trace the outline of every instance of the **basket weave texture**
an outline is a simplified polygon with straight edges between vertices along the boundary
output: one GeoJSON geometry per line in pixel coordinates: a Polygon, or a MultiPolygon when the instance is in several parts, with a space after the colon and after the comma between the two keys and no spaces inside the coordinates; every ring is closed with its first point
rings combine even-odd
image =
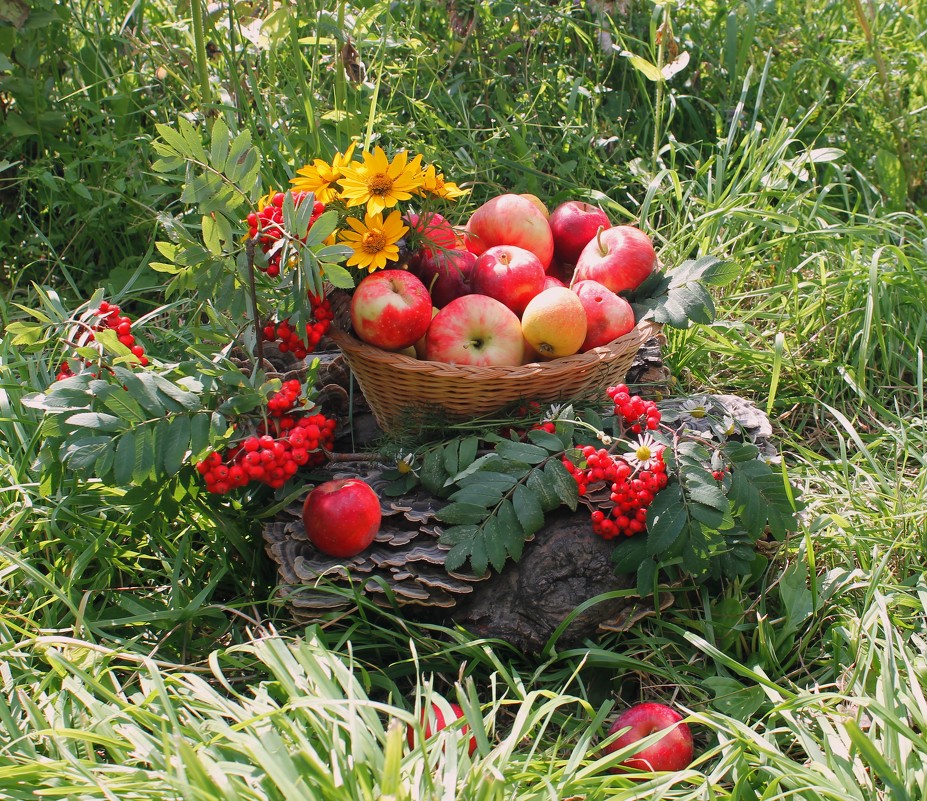
{"type": "Polygon", "coordinates": [[[451,419],[470,419],[490,414],[521,401],[535,400],[544,403],[601,397],[605,388],[622,382],[642,344],[660,331],[661,326],[649,320],[639,322],[631,332],[607,344],[583,353],[548,361],[514,366],[475,367],[420,360],[399,353],[386,351],[363,342],[350,333],[350,297],[338,290],[330,294],[335,317],[330,336],[343,353],[378,424],[385,432],[408,423],[416,413],[451,419]]]}

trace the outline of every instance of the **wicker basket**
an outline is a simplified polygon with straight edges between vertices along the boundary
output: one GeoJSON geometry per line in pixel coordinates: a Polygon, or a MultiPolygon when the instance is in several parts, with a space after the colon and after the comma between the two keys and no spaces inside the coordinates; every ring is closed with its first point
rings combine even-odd
{"type": "Polygon", "coordinates": [[[642,344],[661,330],[660,325],[649,320],[640,322],[632,331],[608,344],[583,353],[550,361],[513,366],[474,367],[420,360],[394,352],[386,351],[363,342],[350,333],[349,296],[337,291],[330,295],[336,319],[329,335],[342,351],[380,427],[385,431],[410,424],[416,413],[451,419],[470,419],[490,414],[524,400],[547,402],[586,399],[602,396],[605,388],[622,381],[642,344]]]}

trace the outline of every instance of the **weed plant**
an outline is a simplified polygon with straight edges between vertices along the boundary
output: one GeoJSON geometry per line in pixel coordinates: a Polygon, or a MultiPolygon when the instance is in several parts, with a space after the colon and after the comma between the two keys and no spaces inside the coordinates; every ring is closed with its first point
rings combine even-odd
{"type": "Polygon", "coordinates": [[[737,583],[673,587],[671,607],[577,649],[552,641],[538,660],[457,629],[421,624],[357,598],[355,613],[296,627],[278,600],[259,532],[264,509],[205,498],[180,480],[147,495],[71,479],[55,487],[36,463],[43,436],[37,416],[20,400],[53,380],[54,358],[4,336],[0,344],[0,796],[12,798],[132,799],[417,798],[913,799],[927,797],[927,702],[924,695],[927,436],[924,390],[927,290],[923,185],[925,76],[923,2],[652,2],[393,2],[192,5],[37,1],[3,6],[27,17],[0,18],[0,320],[18,321],[42,284],[76,305],[97,286],[144,317],[141,332],[169,358],[218,347],[193,301],[163,298],[160,275],[149,268],[158,227],[183,209],[172,187],[151,172],[154,125],[182,116],[203,127],[219,116],[261,144],[265,185],[283,187],[301,163],[342,150],[351,139],[419,152],[450,175],[471,177],[474,204],[501,190],[535,193],[552,205],[570,196],[599,203],[617,220],[639,224],[654,235],[666,264],[709,253],[736,262],[742,277],[717,300],[719,322],[672,334],[666,354],[681,392],[733,392],[754,400],[773,419],[791,477],[801,482],[808,509],[767,574],[737,583]],[[687,772],[634,779],[609,771],[623,756],[604,757],[601,744],[615,708],[648,698],[689,712],[700,755],[687,772]],[[452,728],[427,747],[404,743],[434,694],[461,704],[477,749],[452,728]]]}

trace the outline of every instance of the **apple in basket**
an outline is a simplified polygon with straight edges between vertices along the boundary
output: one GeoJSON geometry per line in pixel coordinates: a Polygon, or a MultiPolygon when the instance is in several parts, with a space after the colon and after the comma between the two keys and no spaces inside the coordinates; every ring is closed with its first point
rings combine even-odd
{"type": "Polygon", "coordinates": [[[480,366],[490,366],[521,365],[524,356],[525,343],[519,318],[513,311],[499,301],[486,295],[470,294],[453,300],[436,314],[427,331],[425,343],[425,359],[459,365],[480,366]]]}
{"type": "Polygon", "coordinates": [[[419,277],[431,293],[433,305],[441,308],[454,299],[471,292],[471,274],[477,259],[476,255],[467,250],[459,249],[444,249],[446,250],[421,251],[413,255],[409,262],[409,270],[419,277]]]}
{"type": "Polygon", "coordinates": [[[584,306],[579,297],[567,287],[560,286],[544,290],[529,301],[521,320],[524,338],[533,349],[544,359],[553,359],[575,354],[583,343],[586,336],[587,326],[584,306]]]}
{"type": "Polygon", "coordinates": [[[358,284],[351,298],[350,313],[352,326],[357,337],[363,341],[386,350],[397,351],[412,345],[428,330],[432,317],[432,299],[424,283],[412,273],[405,270],[388,269],[378,271],[365,276],[358,284]]]}
{"type": "Polygon", "coordinates": [[[476,209],[470,217],[465,228],[466,247],[478,255],[497,245],[514,245],[533,252],[538,258],[545,270],[553,258],[553,237],[546,215],[536,203],[522,195],[507,193],[492,198],[476,209]]]}
{"type": "Polygon", "coordinates": [[[535,254],[528,250],[514,245],[498,245],[490,248],[481,254],[477,259],[470,274],[470,285],[474,293],[488,296],[500,301],[520,317],[529,301],[543,289],[546,277],[544,267],[535,254]]]}
{"type": "Polygon", "coordinates": [[[463,247],[462,238],[447,219],[438,213],[428,212],[421,214],[411,212],[405,215],[405,220],[411,230],[409,238],[412,246],[417,253],[429,255],[439,251],[454,249],[463,247]]]}
{"type": "Polygon", "coordinates": [[[601,208],[585,202],[576,200],[570,200],[562,203],[551,213],[549,222],[554,240],[554,257],[561,264],[575,264],[584,247],[594,238],[599,228],[607,229],[613,225],[607,215],[601,208]]]}
{"type": "Polygon", "coordinates": [[[585,310],[587,326],[585,339],[580,348],[581,353],[608,343],[632,330],[636,324],[633,309],[628,301],[610,290],[599,282],[588,279],[575,282],[571,290],[577,295],[585,310]]]}
{"type": "Polygon", "coordinates": [[[635,289],[650,275],[657,265],[657,260],[651,239],[637,227],[622,225],[601,230],[584,247],[577,260],[573,278],[574,282],[589,279],[597,281],[616,293],[635,289]]]}

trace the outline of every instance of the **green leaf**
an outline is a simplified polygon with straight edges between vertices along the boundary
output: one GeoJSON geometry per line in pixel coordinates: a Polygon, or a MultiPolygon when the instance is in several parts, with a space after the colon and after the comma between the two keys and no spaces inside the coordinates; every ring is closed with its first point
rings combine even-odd
{"type": "Polygon", "coordinates": [[[471,484],[461,488],[454,492],[449,496],[449,500],[462,503],[470,503],[480,505],[487,508],[498,503],[503,498],[504,490],[495,485],[477,484],[471,484]]]}
{"type": "Polygon", "coordinates": [[[150,374],[156,386],[161,392],[177,402],[184,408],[190,411],[197,411],[202,408],[202,404],[198,395],[183,389],[169,380],[157,374],[150,374]]]}
{"type": "Polygon", "coordinates": [[[526,487],[534,494],[544,512],[549,512],[560,507],[563,502],[554,485],[546,479],[542,469],[534,469],[529,474],[525,483],[526,487]]]}
{"type": "Polygon", "coordinates": [[[451,476],[456,475],[458,471],[459,451],[459,440],[453,440],[442,449],[442,455],[445,471],[451,476]]]}
{"type": "Polygon", "coordinates": [[[636,70],[640,72],[651,82],[664,82],[664,77],[659,68],[654,64],[643,58],[628,51],[622,51],[620,55],[626,58],[636,70]]]}
{"type": "Polygon", "coordinates": [[[489,467],[497,467],[502,464],[501,458],[494,452],[484,455],[474,460],[457,474],[449,477],[446,484],[458,483],[470,476],[489,467]]]}
{"type": "Polygon", "coordinates": [[[487,517],[487,511],[486,506],[470,503],[453,502],[439,509],[435,516],[442,522],[458,525],[472,525],[481,523],[487,517]]]}
{"type": "Polygon", "coordinates": [[[45,326],[35,323],[18,322],[14,321],[7,324],[6,329],[6,334],[10,336],[12,344],[16,346],[28,346],[35,345],[44,338],[45,326]]]}
{"type": "Polygon", "coordinates": [[[220,171],[224,171],[229,152],[230,134],[228,127],[221,117],[217,117],[213,123],[211,134],[210,161],[211,165],[216,169],[220,171]]]}
{"type": "Polygon", "coordinates": [[[70,470],[81,471],[93,468],[97,462],[107,451],[111,451],[114,447],[112,438],[105,436],[91,436],[70,441],[61,449],[61,460],[70,470]]]}
{"type": "Polygon", "coordinates": [[[648,597],[653,594],[658,567],[657,563],[652,558],[645,558],[640,564],[637,569],[636,588],[637,593],[643,598],[648,597]]]}
{"type": "Polygon", "coordinates": [[[489,562],[497,572],[501,571],[505,564],[507,552],[506,541],[510,535],[500,517],[491,517],[485,524],[481,540],[484,544],[489,562]]]}
{"type": "Polygon", "coordinates": [[[333,263],[327,263],[324,268],[324,277],[335,287],[341,289],[353,289],[355,285],[353,276],[348,270],[341,266],[333,263]]]}
{"type": "Polygon", "coordinates": [[[631,538],[624,538],[617,544],[612,553],[615,573],[621,575],[637,572],[642,562],[648,558],[646,537],[633,537],[631,538]]]}
{"type": "Polygon", "coordinates": [[[116,447],[115,458],[113,467],[115,484],[122,486],[126,486],[130,484],[135,468],[135,457],[136,451],[135,434],[131,431],[126,431],[120,436],[116,447]]]}
{"type": "Polygon", "coordinates": [[[691,469],[684,471],[683,478],[687,496],[693,501],[713,508],[723,513],[727,513],[730,507],[728,499],[712,475],[706,471],[697,473],[691,469]]]}
{"type": "Polygon", "coordinates": [[[466,562],[472,553],[471,542],[468,538],[468,540],[459,542],[449,549],[445,557],[445,568],[449,573],[460,569],[466,562]]]}
{"type": "Polygon", "coordinates": [[[458,479],[456,483],[461,487],[468,486],[473,484],[491,486],[507,491],[513,487],[518,482],[519,478],[517,475],[495,471],[487,470],[480,470],[473,473],[466,475],[462,478],[458,479]]]}
{"type": "Polygon", "coordinates": [[[119,417],[109,414],[97,412],[82,412],[68,417],[64,422],[69,426],[91,430],[109,432],[114,432],[118,431],[124,427],[123,421],[119,417]]]}
{"type": "Polygon", "coordinates": [[[726,515],[715,508],[696,502],[689,503],[689,513],[691,517],[699,521],[707,526],[711,529],[719,529],[724,526],[726,515]]]}
{"type": "Polygon", "coordinates": [[[705,283],[714,286],[726,286],[742,275],[742,266],[732,261],[724,261],[717,259],[710,259],[711,263],[701,270],[701,280],[705,283]]]}
{"type": "MultiPolygon", "coordinates": [[[[326,211],[317,218],[308,233],[305,243],[307,247],[314,248],[321,244],[336,230],[339,220],[339,216],[337,212],[333,211],[326,211]]],[[[311,204],[303,204],[309,207],[310,213],[312,209],[311,204]]]]}
{"type": "Polygon", "coordinates": [[[126,390],[121,387],[109,386],[103,391],[97,393],[97,399],[106,408],[124,421],[131,422],[141,422],[147,419],[145,412],[130,391],[126,390]]]}
{"type": "Polygon", "coordinates": [[[549,457],[549,452],[544,448],[534,444],[504,440],[497,443],[495,447],[496,452],[504,459],[521,464],[535,465],[539,464],[549,457]]]}
{"type": "Polygon", "coordinates": [[[520,484],[515,487],[512,498],[512,504],[518,520],[526,536],[531,536],[544,526],[544,515],[540,500],[535,493],[525,485],[520,484]]]}
{"type": "Polygon", "coordinates": [[[543,448],[552,454],[561,453],[564,449],[564,444],[560,437],[542,429],[532,429],[527,432],[528,439],[534,444],[543,448]]]}
{"type": "Polygon", "coordinates": [[[423,487],[433,494],[439,497],[445,497],[447,493],[445,486],[445,482],[449,477],[444,469],[441,448],[433,448],[427,452],[423,460],[420,477],[423,487]]]}
{"type": "Polygon", "coordinates": [[[166,428],[158,426],[159,443],[162,447],[160,463],[164,473],[168,476],[172,476],[179,472],[186,458],[191,442],[191,418],[185,415],[179,415],[170,420],[166,428]]]}
{"type": "Polygon", "coordinates": [[[477,525],[459,525],[443,530],[439,538],[439,544],[453,546],[463,543],[469,543],[476,537],[480,536],[480,527],[477,525]]]}
{"type": "Polygon", "coordinates": [[[458,464],[458,471],[464,470],[471,465],[475,461],[478,450],[480,439],[474,436],[464,438],[460,442],[458,464]]]}
{"type": "Polygon", "coordinates": [[[251,148],[252,142],[250,131],[245,129],[235,137],[230,147],[223,171],[231,182],[236,183],[244,177],[254,165],[258,154],[251,148]]]}
{"type": "Polygon", "coordinates": [[[159,135],[172,150],[176,154],[185,158],[194,158],[194,154],[190,147],[181,134],[166,124],[158,123],[155,127],[159,135]]]}
{"type": "Polygon", "coordinates": [[[154,380],[153,375],[147,372],[141,372],[137,373],[127,368],[120,366],[114,366],[114,372],[118,381],[127,388],[127,396],[135,400],[150,414],[156,417],[164,416],[167,412],[161,393],[157,390],[154,380]]]}
{"type": "Polygon", "coordinates": [[[651,556],[658,556],[668,551],[677,540],[685,528],[687,520],[686,507],[683,500],[681,486],[676,482],[666,487],[656,495],[647,510],[647,553],[651,556]]]}
{"type": "Polygon", "coordinates": [[[474,574],[478,576],[486,575],[489,559],[484,536],[478,536],[471,542],[469,555],[471,567],[474,574]]]}
{"type": "Polygon", "coordinates": [[[136,430],[135,468],[132,477],[134,482],[140,484],[145,482],[152,474],[155,464],[155,455],[153,439],[154,431],[150,428],[136,430]]]}
{"type": "Polygon", "coordinates": [[[551,486],[563,504],[567,505],[572,511],[576,510],[578,502],[578,492],[576,482],[559,459],[551,459],[546,462],[543,470],[545,479],[551,486]]]}

